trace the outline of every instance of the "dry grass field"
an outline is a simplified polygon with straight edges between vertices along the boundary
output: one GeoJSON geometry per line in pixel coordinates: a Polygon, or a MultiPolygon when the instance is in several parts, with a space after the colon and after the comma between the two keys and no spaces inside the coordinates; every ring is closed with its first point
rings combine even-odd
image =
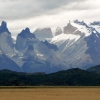
{"type": "Polygon", "coordinates": [[[3,89],[0,89],[0,100],[100,100],[100,88],[30,88],[20,89],[22,88],[16,89],[18,88],[14,89],[15,88],[11,89],[6,89],[7,88],[3,89]]]}

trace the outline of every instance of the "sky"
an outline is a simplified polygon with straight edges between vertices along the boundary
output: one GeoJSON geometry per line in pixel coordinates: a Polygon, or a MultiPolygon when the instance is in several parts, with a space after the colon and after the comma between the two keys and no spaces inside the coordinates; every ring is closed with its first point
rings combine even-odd
{"type": "Polygon", "coordinates": [[[89,22],[94,21],[100,21],[100,0],[0,0],[0,24],[2,21],[6,21],[7,22],[7,26],[9,30],[12,34],[12,37],[15,38],[16,38],[17,34],[18,34],[24,29],[27,27],[29,27],[31,32],[35,32],[33,31],[37,29],[37,28],[41,28],[50,27],[54,33],[57,27],[61,27],[63,29],[64,25],[65,27],[69,21],[70,20],[76,20],[76,19],[80,20],[89,21],[89,22]]]}

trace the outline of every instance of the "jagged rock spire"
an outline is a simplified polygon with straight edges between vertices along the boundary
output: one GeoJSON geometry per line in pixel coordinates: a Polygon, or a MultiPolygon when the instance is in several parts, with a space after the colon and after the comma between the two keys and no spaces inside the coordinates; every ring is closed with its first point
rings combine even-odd
{"type": "Polygon", "coordinates": [[[2,20],[1,27],[6,28],[7,28],[7,24],[4,20],[3,22],[2,20]]]}
{"type": "Polygon", "coordinates": [[[9,33],[7,34],[11,34],[8,29],[7,27],[7,23],[4,21],[2,21],[0,28],[0,33],[7,32],[9,33]]]}
{"type": "Polygon", "coordinates": [[[20,34],[17,35],[21,37],[24,38],[35,38],[35,35],[31,33],[29,28],[24,29],[26,30],[22,30],[20,34]]]}
{"type": "Polygon", "coordinates": [[[62,34],[62,29],[59,27],[56,28],[55,36],[62,34]]]}

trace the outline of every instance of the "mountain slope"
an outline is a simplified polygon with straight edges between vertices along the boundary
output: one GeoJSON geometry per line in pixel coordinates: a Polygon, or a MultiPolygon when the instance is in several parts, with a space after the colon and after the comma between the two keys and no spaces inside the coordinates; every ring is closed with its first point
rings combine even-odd
{"type": "Polygon", "coordinates": [[[100,35],[98,31],[93,27],[92,28],[91,24],[88,24],[82,21],[83,22],[81,22],[77,20],[76,20],[73,22],[68,23],[68,25],[64,27],[64,34],[59,35],[55,37],[51,40],[51,44],[52,43],[58,46],[62,59],[66,62],[67,62],[68,65],[73,68],[74,67],[84,68],[85,69],[95,65],[100,64],[100,35]]]}
{"type": "Polygon", "coordinates": [[[0,86],[42,86],[40,85],[47,86],[100,86],[100,75],[98,74],[93,73],[89,72],[76,68],[77,69],[70,69],[65,71],[61,71],[54,73],[49,74],[41,73],[20,73],[14,72],[7,70],[1,70],[0,73],[0,86]]]}
{"type": "MultiPolygon", "coordinates": [[[[76,20],[72,22],[70,22],[68,23],[66,27],[65,25],[63,32],[65,33],[60,33],[62,32],[61,28],[57,28],[56,32],[57,32],[56,36],[54,37],[52,39],[52,33],[52,32],[50,28],[39,29],[33,34],[34,33],[31,33],[29,28],[27,28],[23,30],[18,34],[16,42],[14,44],[10,33],[7,27],[7,23],[3,21],[0,27],[0,54],[1,54],[5,55],[4,58],[5,59],[5,56],[12,61],[15,66],[20,66],[21,70],[25,72],[42,72],[49,73],[56,72],[60,70],[65,70],[71,68],[79,68],[86,69],[92,66],[99,65],[100,63],[100,31],[99,26],[100,28],[100,22],[87,23],[83,21],[80,21],[76,20]],[[42,38],[44,39],[42,41],[36,38],[36,37],[34,34],[36,34],[42,38]],[[51,38],[51,41],[44,40],[48,38],[51,38]]],[[[2,65],[4,63],[1,63],[1,68],[3,68],[2,65]]],[[[1,60],[2,62],[3,57],[3,55],[1,60]]],[[[8,69],[10,68],[6,67],[4,67],[8,69]]],[[[10,69],[14,70],[12,67],[10,69]]],[[[6,60],[5,63],[6,64],[7,64],[6,60]]]]}
{"type": "Polygon", "coordinates": [[[100,74],[100,65],[96,65],[98,66],[94,66],[87,69],[87,71],[96,73],[100,74]]]}
{"type": "Polygon", "coordinates": [[[24,52],[28,47],[28,45],[33,43],[38,40],[34,37],[36,36],[30,32],[29,28],[25,28],[27,29],[20,31],[22,32],[18,34],[15,46],[15,49],[21,52],[24,52]]]}
{"type": "Polygon", "coordinates": [[[12,60],[15,55],[16,55],[14,49],[14,45],[13,40],[11,36],[11,34],[8,29],[7,27],[7,23],[3,21],[2,22],[0,28],[0,69],[7,69],[15,71],[22,71],[22,69],[12,60]]]}
{"type": "Polygon", "coordinates": [[[33,35],[27,27],[26,29],[22,31],[22,32],[18,34],[15,46],[15,50],[17,51],[17,55],[18,55],[21,62],[23,63],[21,67],[22,67],[23,71],[28,72],[44,72],[48,73],[57,71],[63,69],[63,66],[64,68],[66,64],[64,63],[63,62],[63,61],[58,54],[57,50],[58,51],[57,45],[56,47],[54,44],[50,44],[48,41],[44,41],[44,42],[39,40],[39,39],[36,38],[34,34],[33,35]]]}
{"type": "Polygon", "coordinates": [[[0,54],[0,70],[4,69],[8,69],[13,71],[22,72],[23,71],[18,65],[5,55],[4,54],[0,54]]]}

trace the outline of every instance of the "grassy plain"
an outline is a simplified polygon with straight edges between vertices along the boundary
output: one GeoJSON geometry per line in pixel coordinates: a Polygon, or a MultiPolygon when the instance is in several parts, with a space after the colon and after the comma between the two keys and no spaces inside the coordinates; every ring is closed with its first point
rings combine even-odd
{"type": "Polygon", "coordinates": [[[31,88],[16,88],[18,87],[14,88],[2,88],[1,86],[0,91],[0,100],[100,100],[100,87],[79,87],[81,88],[77,87],[69,87],[71,88],[65,87],[38,87],[40,88],[36,87],[34,88],[35,87],[31,88]]]}

